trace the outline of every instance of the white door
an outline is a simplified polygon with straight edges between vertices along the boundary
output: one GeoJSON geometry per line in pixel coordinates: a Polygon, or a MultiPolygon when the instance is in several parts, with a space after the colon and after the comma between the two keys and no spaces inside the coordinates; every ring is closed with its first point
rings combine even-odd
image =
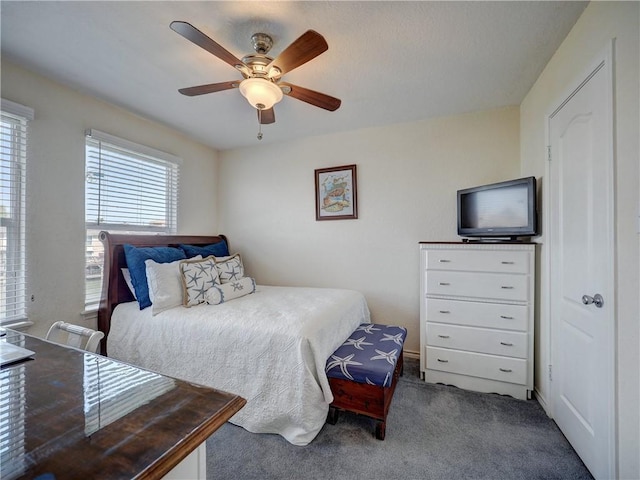
{"type": "Polygon", "coordinates": [[[614,336],[615,330],[613,184],[611,55],[607,56],[549,118],[550,161],[549,166],[549,212],[550,304],[552,371],[551,387],[554,419],[594,477],[600,479],[615,477],[615,403],[614,336]]]}

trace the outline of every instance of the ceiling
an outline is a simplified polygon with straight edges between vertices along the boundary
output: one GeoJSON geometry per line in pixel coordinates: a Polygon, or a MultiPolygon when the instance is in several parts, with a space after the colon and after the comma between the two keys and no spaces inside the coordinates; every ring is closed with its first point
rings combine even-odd
{"type": "Polygon", "coordinates": [[[519,104],[586,6],[586,2],[523,1],[507,2],[412,2],[378,1],[356,2],[330,1],[281,2],[99,1],[4,1],[0,3],[2,57],[73,88],[169,126],[219,150],[292,140],[315,135],[394,124],[519,104]],[[283,76],[285,81],[340,98],[343,105],[332,113],[286,96],[275,108],[276,124],[263,126],[264,139],[259,142],[257,114],[236,89],[195,97],[182,96],[178,88],[243,78],[234,68],[169,29],[172,20],[181,20],[191,23],[239,58],[253,52],[250,37],[257,32],[269,33],[275,42],[269,55],[274,57],[309,28],[324,35],[330,50],[283,76]]]}

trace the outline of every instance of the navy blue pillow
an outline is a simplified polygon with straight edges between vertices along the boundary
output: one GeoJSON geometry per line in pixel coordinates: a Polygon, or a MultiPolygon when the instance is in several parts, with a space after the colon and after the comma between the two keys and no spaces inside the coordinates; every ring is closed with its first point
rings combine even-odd
{"type": "Polygon", "coordinates": [[[131,277],[133,287],[141,310],[152,305],[149,295],[149,291],[146,273],[146,269],[145,260],[151,259],[158,263],[169,263],[177,260],[186,259],[184,251],[178,248],[168,247],[135,247],[125,243],[124,248],[126,261],[131,277]]]}
{"type": "Polygon", "coordinates": [[[221,240],[220,242],[202,247],[197,246],[180,244],[179,247],[183,250],[187,257],[187,258],[191,258],[200,255],[204,258],[208,256],[213,255],[217,257],[222,257],[229,256],[229,252],[228,247],[225,241],[221,240]]]}

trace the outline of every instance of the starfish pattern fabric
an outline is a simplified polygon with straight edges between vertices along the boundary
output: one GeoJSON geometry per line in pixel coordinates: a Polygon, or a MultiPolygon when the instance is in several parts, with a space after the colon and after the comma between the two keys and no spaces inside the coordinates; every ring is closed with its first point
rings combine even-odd
{"type": "Polygon", "coordinates": [[[214,256],[211,256],[201,260],[185,260],[180,263],[180,268],[182,276],[183,294],[183,305],[189,307],[201,304],[206,302],[205,294],[210,289],[220,284],[214,256]]]}
{"type": "Polygon", "coordinates": [[[254,279],[250,277],[244,277],[239,279],[239,280],[217,285],[210,289],[205,294],[206,303],[213,305],[218,305],[240,297],[254,293],[256,290],[256,284],[254,279]]]}
{"type": "Polygon", "coordinates": [[[334,353],[326,362],[325,370],[328,377],[346,379],[361,383],[386,387],[391,385],[393,378],[393,374],[402,351],[407,332],[406,328],[397,326],[391,326],[379,324],[361,324],[352,334],[334,353]]]}
{"type": "Polygon", "coordinates": [[[383,338],[379,341],[391,341],[398,345],[403,345],[404,339],[403,333],[399,333],[395,335],[391,335],[389,334],[383,333],[383,338]]]}
{"type": "Polygon", "coordinates": [[[219,279],[221,284],[228,283],[239,280],[245,276],[244,268],[240,254],[238,253],[223,259],[216,258],[215,261],[219,279]]]}
{"type": "Polygon", "coordinates": [[[397,358],[396,353],[397,355],[397,349],[395,349],[389,352],[385,352],[377,349],[374,351],[378,354],[372,357],[371,356],[371,360],[385,360],[390,364],[395,366],[395,365],[397,358]]]}
{"type": "Polygon", "coordinates": [[[360,350],[364,350],[364,346],[368,345],[372,345],[372,343],[364,341],[366,340],[366,336],[363,336],[363,337],[356,339],[349,338],[343,345],[351,345],[356,349],[360,350]]]}
{"type": "Polygon", "coordinates": [[[343,358],[335,355],[331,356],[327,365],[327,371],[335,367],[339,367],[342,374],[347,378],[351,380],[355,380],[350,374],[348,370],[348,366],[355,365],[361,366],[362,363],[352,360],[355,354],[350,354],[343,358]]]}
{"type": "Polygon", "coordinates": [[[374,332],[382,330],[379,328],[377,328],[376,324],[362,324],[355,330],[358,331],[363,331],[368,334],[374,334],[374,332]]]}

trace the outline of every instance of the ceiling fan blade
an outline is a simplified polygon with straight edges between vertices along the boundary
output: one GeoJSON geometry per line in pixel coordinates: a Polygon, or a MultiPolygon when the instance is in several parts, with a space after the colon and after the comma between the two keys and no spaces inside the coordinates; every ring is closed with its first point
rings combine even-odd
{"type": "Polygon", "coordinates": [[[291,44],[267,66],[267,71],[272,67],[277,67],[282,74],[290,71],[311,60],[321,54],[328,49],[328,45],[323,36],[312,30],[308,30],[291,44]]]}
{"type": "Polygon", "coordinates": [[[274,110],[275,109],[271,108],[270,109],[262,110],[263,111],[257,110],[258,114],[258,118],[261,124],[270,124],[275,123],[275,115],[274,110]]]}
{"type": "Polygon", "coordinates": [[[277,85],[281,86],[290,87],[290,92],[286,92],[287,89],[282,89],[284,94],[310,104],[330,111],[335,111],[340,107],[341,103],[340,99],[318,92],[298,86],[285,82],[281,82],[277,85]]]}
{"type": "Polygon", "coordinates": [[[235,68],[238,66],[244,66],[243,62],[237,58],[223,47],[217,43],[205,34],[187,22],[181,21],[174,21],[170,24],[170,28],[185,38],[209,52],[235,68]]]}
{"type": "Polygon", "coordinates": [[[239,84],[239,81],[230,81],[224,82],[201,85],[192,87],[184,88],[177,90],[182,94],[188,96],[194,96],[217,92],[234,88],[237,88],[239,84]]]}

